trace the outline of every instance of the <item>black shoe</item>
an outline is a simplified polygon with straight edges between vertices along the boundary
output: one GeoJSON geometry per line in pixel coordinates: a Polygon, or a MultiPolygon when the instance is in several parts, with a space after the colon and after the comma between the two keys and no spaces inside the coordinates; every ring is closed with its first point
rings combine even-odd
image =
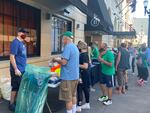
{"type": "Polygon", "coordinates": [[[9,105],[8,109],[13,112],[15,112],[15,106],[16,108],[15,104],[9,104],[9,105]]]}

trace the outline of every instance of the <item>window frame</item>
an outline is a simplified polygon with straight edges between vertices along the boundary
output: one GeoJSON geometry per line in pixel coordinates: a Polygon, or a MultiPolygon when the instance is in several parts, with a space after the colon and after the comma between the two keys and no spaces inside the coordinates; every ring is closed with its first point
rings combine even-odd
{"type": "MultiPolygon", "coordinates": [[[[52,18],[55,18],[60,19],[67,22],[68,23],[70,23],[70,27],[68,29],[68,26],[66,26],[68,31],[73,31],[73,20],[72,20],[68,18],[63,17],[59,15],[52,15],[52,18]]],[[[54,53],[52,49],[51,48],[51,54],[53,55],[57,55],[62,53],[62,51],[54,51],[54,53]]],[[[51,43],[52,41],[51,45],[52,43],[51,47],[52,48],[54,48],[52,46],[55,46],[56,36],[53,37],[55,37],[53,41],[51,37],[51,43]],[[55,45],[53,45],[53,44],[54,44],[55,45]]],[[[63,44],[61,44],[60,50],[62,50],[63,46],[63,44]]],[[[55,29],[53,33],[52,30],[50,30],[52,31],[50,32],[54,34],[56,30],[55,29]]],[[[54,24],[52,27],[52,29],[54,29],[54,24]]],[[[55,23],[51,23],[53,24],[55,23]]],[[[58,30],[58,29],[57,28],[57,30],[58,30]]],[[[60,30],[60,29],[59,28],[59,30],[60,30]]]]}
{"type": "MultiPolygon", "coordinates": [[[[14,8],[18,8],[18,7],[20,8],[21,6],[31,9],[29,10],[33,10],[36,14],[36,18],[33,20],[37,21],[34,23],[36,23],[35,27],[36,25],[35,31],[36,29],[36,48],[35,52],[32,53],[35,53],[31,55],[27,55],[27,58],[35,57],[39,57],[41,54],[41,49],[40,51],[41,45],[41,10],[34,7],[18,1],[14,0],[13,0],[13,4],[12,1],[11,0],[9,1],[11,5],[11,2],[13,7],[14,8]]],[[[5,17],[3,16],[8,16],[12,18],[13,19],[13,23],[12,26],[15,27],[14,24],[16,21],[16,26],[18,30],[19,26],[21,26],[21,21],[24,20],[23,17],[18,17],[17,15],[13,14],[11,15],[2,13],[4,12],[4,6],[3,8],[3,12],[1,13],[0,14],[2,17],[3,18],[5,17]]],[[[0,56],[0,61],[9,60],[9,56],[10,54],[7,56],[0,56]]],[[[5,43],[4,39],[2,40],[3,44],[2,47],[3,45],[3,53],[4,51],[4,41],[5,43]]],[[[1,35],[5,35],[4,32],[4,28],[3,29],[3,34],[1,35]]],[[[21,12],[19,9],[19,14],[20,16],[20,12],[21,12]]],[[[13,27],[13,32],[15,31],[13,27]]],[[[15,13],[18,11],[17,9],[15,13]]],[[[4,20],[5,19],[1,20],[4,21],[4,20]]],[[[32,27],[28,28],[29,29],[32,27]]],[[[2,24],[4,24],[3,22],[2,24]]],[[[2,26],[4,27],[4,25],[2,26]]],[[[7,33],[6,35],[8,35],[7,33]]]]}

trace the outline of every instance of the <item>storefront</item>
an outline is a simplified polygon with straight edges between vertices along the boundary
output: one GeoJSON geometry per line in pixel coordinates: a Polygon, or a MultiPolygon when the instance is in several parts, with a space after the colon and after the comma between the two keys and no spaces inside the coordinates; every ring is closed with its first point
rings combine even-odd
{"type": "MultiPolygon", "coordinates": [[[[64,31],[70,31],[74,32],[75,37],[74,42],[76,43],[80,40],[84,40],[84,26],[87,22],[87,18],[85,14],[72,4],[74,2],[71,0],[54,0],[56,1],[48,0],[38,0],[40,1],[34,0],[0,0],[0,85],[5,82],[4,79],[5,81],[10,83],[10,79],[9,66],[10,64],[9,59],[10,49],[10,45],[12,41],[17,35],[17,30],[19,27],[23,27],[27,29],[29,32],[28,38],[29,42],[27,44],[26,42],[27,48],[28,58],[27,63],[32,64],[40,66],[48,66],[48,62],[53,56],[58,55],[62,52],[63,47],[61,39],[62,39],[61,36],[64,31]],[[4,82],[2,83],[1,80],[2,80],[4,82]]],[[[85,2],[81,4],[85,4],[87,0],[81,0],[85,2]]]]}
{"type": "Polygon", "coordinates": [[[95,2],[94,2],[91,0],[89,0],[87,5],[88,9],[89,9],[93,12],[90,13],[94,14],[92,16],[89,14],[87,18],[87,24],[85,26],[85,30],[86,42],[89,43],[90,41],[95,42],[97,42],[99,46],[100,45],[102,41],[102,36],[105,35],[106,35],[113,31],[113,26],[109,12],[107,8],[104,0],[95,0],[95,2]]]}
{"type": "MultiPolygon", "coordinates": [[[[10,76],[9,71],[9,60],[10,44],[13,39],[17,36],[17,30],[19,27],[23,27],[29,30],[28,40],[30,40],[31,41],[25,45],[27,45],[28,59],[28,63],[29,63],[41,66],[48,66],[48,62],[50,58],[54,55],[58,55],[62,52],[63,46],[61,40],[61,35],[65,30],[73,31],[76,37],[74,41],[76,43],[80,40],[84,40],[84,26],[86,23],[86,15],[80,11],[77,7],[74,6],[70,0],[62,1],[58,0],[54,1],[44,0],[46,1],[22,0],[1,0],[0,3],[0,79],[3,75],[3,77],[8,77],[10,76]],[[61,4],[60,4],[56,2],[61,2],[61,4]]],[[[81,0],[84,1],[88,1],[86,0],[81,0]]]]}
{"type": "Polygon", "coordinates": [[[0,3],[0,60],[8,59],[10,50],[10,44],[13,39],[17,36],[17,28],[21,27],[26,28],[29,32],[28,39],[29,37],[30,43],[27,43],[27,53],[28,57],[35,56],[40,56],[40,14],[41,14],[40,10],[22,3],[17,1],[11,0],[1,0],[0,3]]]}

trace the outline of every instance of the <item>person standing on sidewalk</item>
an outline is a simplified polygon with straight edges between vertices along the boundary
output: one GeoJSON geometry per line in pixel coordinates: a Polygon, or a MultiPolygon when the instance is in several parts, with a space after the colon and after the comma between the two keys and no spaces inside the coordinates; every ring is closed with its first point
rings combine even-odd
{"type": "Polygon", "coordinates": [[[27,57],[26,52],[26,48],[24,43],[22,42],[24,41],[26,37],[26,33],[29,33],[24,28],[20,28],[18,31],[18,35],[12,42],[10,48],[10,67],[11,83],[11,88],[12,86],[11,94],[11,98],[9,106],[9,110],[14,111],[15,111],[15,104],[17,96],[17,92],[18,92],[21,81],[21,76],[25,71],[27,57]]]}
{"type": "Polygon", "coordinates": [[[111,51],[107,50],[107,45],[106,43],[102,43],[101,46],[100,51],[101,49],[101,53],[99,57],[99,61],[101,62],[102,68],[102,76],[100,78],[100,87],[102,91],[103,95],[98,99],[99,101],[103,102],[103,104],[107,105],[111,105],[112,103],[112,88],[114,85],[114,77],[113,79],[115,72],[115,68],[114,64],[115,60],[114,55],[111,51]]]}
{"type": "Polygon", "coordinates": [[[79,79],[79,51],[76,45],[72,43],[73,37],[73,33],[69,31],[65,31],[63,35],[63,40],[64,48],[63,52],[61,56],[61,59],[54,58],[53,61],[53,62],[57,62],[57,63],[61,64],[61,72],[60,77],[62,81],[61,82],[60,86],[59,99],[65,101],[66,103],[66,107],[67,113],[76,113],[76,95],[77,87],[79,79]]]}
{"type": "Polygon", "coordinates": [[[126,72],[129,68],[130,67],[129,64],[129,58],[130,56],[128,50],[126,48],[126,44],[125,43],[121,43],[121,47],[117,50],[119,50],[117,59],[116,64],[117,77],[118,85],[119,85],[118,92],[119,94],[123,93],[124,95],[125,91],[125,87],[127,79],[126,72]]]}
{"type": "Polygon", "coordinates": [[[90,82],[89,67],[89,59],[87,49],[87,45],[86,43],[81,41],[82,42],[78,43],[78,48],[80,52],[80,60],[79,58],[80,66],[80,76],[79,83],[77,89],[77,111],[80,112],[81,112],[82,109],[90,109],[90,102],[89,104],[90,98],[90,82]],[[83,105],[82,106],[83,96],[83,92],[84,94],[84,95],[86,103],[83,105]]]}
{"type": "Polygon", "coordinates": [[[132,48],[132,43],[129,43],[128,50],[130,54],[131,60],[132,74],[135,75],[135,67],[136,53],[137,53],[135,48],[133,46],[132,48]]]}
{"type": "Polygon", "coordinates": [[[138,66],[140,67],[139,80],[138,81],[139,83],[144,82],[146,83],[149,75],[148,68],[148,63],[147,59],[146,50],[148,48],[143,47],[142,49],[141,47],[141,52],[139,53],[138,58],[139,61],[138,66]]]}

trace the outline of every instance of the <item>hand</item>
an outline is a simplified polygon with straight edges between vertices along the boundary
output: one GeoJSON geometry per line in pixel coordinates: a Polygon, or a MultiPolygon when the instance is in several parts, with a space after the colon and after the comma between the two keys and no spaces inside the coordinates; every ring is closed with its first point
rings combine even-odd
{"type": "Polygon", "coordinates": [[[53,57],[52,62],[57,62],[57,60],[58,59],[54,58],[53,57]]]}
{"type": "Polygon", "coordinates": [[[20,71],[17,69],[15,71],[15,75],[20,76],[22,75],[20,71]]]}
{"type": "Polygon", "coordinates": [[[104,51],[100,53],[100,56],[102,56],[108,51],[104,51]]]}
{"type": "Polygon", "coordinates": [[[99,55],[99,61],[102,62],[103,62],[102,56],[101,58],[99,55]]]}

